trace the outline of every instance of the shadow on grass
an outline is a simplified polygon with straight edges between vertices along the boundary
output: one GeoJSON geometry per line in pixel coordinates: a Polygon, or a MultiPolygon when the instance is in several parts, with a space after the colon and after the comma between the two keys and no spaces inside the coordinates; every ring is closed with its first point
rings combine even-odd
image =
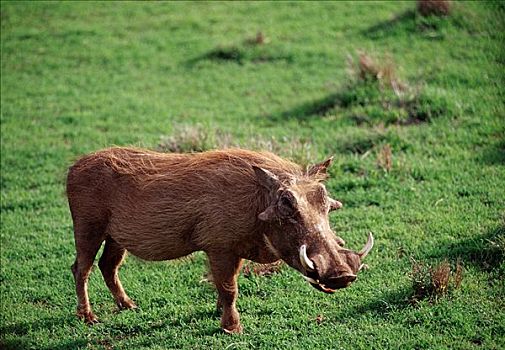
{"type": "Polygon", "coordinates": [[[88,342],[84,339],[64,341],[59,343],[52,344],[46,347],[40,347],[40,345],[35,345],[30,343],[23,339],[9,339],[0,341],[0,348],[4,350],[36,349],[45,350],[66,350],[83,349],[88,348],[88,342]]]}
{"type": "Polygon", "coordinates": [[[187,66],[191,67],[202,61],[228,62],[233,62],[239,64],[243,64],[245,59],[244,54],[236,47],[230,47],[226,48],[219,48],[212,50],[202,55],[190,59],[186,62],[187,66]]]}
{"type": "Polygon", "coordinates": [[[350,308],[345,311],[337,318],[341,319],[355,318],[357,314],[361,317],[366,314],[380,317],[381,318],[387,318],[390,313],[413,306],[410,300],[413,292],[411,287],[403,287],[396,290],[389,290],[384,292],[379,296],[367,302],[362,303],[352,308],[350,308]]]}
{"type": "Polygon", "coordinates": [[[134,338],[139,335],[146,335],[166,329],[179,330],[176,332],[188,332],[193,329],[192,325],[200,320],[209,319],[215,320],[215,327],[206,330],[202,330],[199,334],[204,335],[213,335],[222,332],[219,326],[220,314],[216,309],[210,309],[206,308],[199,310],[195,310],[185,317],[181,317],[174,319],[171,314],[164,318],[150,322],[134,323],[111,324],[107,326],[107,333],[109,334],[109,338],[105,339],[104,341],[116,342],[128,338],[134,338]]]}
{"type": "Polygon", "coordinates": [[[411,288],[402,288],[397,290],[384,292],[380,297],[367,303],[363,303],[353,310],[353,312],[357,312],[358,314],[369,313],[373,313],[379,315],[384,315],[398,309],[402,309],[411,306],[409,299],[412,294],[411,288]]]}
{"type": "MultiPolygon", "coordinates": [[[[78,339],[69,339],[62,341],[58,341],[58,339],[48,339],[55,340],[45,347],[35,343],[36,339],[29,333],[35,332],[39,332],[61,326],[65,324],[71,325],[75,320],[74,316],[66,318],[48,317],[39,319],[34,322],[21,322],[5,326],[0,329],[2,336],[0,340],[0,349],[22,349],[35,348],[43,350],[85,349],[86,348],[113,348],[115,344],[127,339],[130,341],[137,342],[135,338],[141,335],[147,335],[162,331],[167,328],[174,329],[181,333],[186,332],[194,332],[194,327],[191,327],[192,323],[204,319],[215,319],[215,327],[211,327],[199,330],[197,334],[211,336],[222,333],[219,323],[220,315],[216,310],[207,309],[193,312],[189,316],[170,321],[168,321],[169,318],[146,323],[147,322],[116,324],[112,323],[106,325],[106,332],[100,332],[90,337],[86,337],[86,335],[80,335],[78,339]]],[[[136,346],[153,346],[152,342],[139,339],[140,343],[134,345],[136,346]]]]}
{"type": "Polygon", "coordinates": [[[477,158],[487,164],[492,165],[501,165],[505,164],[505,140],[496,143],[490,146],[485,150],[483,154],[477,158]]]}
{"type": "Polygon", "coordinates": [[[191,67],[203,61],[207,61],[219,63],[234,63],[242,65],[248,62],[257,64],[262,63],[266,63],[278,61],[284,61],[290,63],[293,61],[293,55],[282,50],[263,45],[232,45],[228,46],[220,46],[207,52],[207,53],[191,59],[186,62],[187,66],[191,67]]]}
{"type": "Polygon", "coordinates": [[[283,119],[296,119],[303,120],[313,116],[323,116],[335,108],[342,105],[342,95],[338,93],[334,93],[336,94],[331,94],[321,99],[301,104],[297,106],[290,110],[285,111],[278,114],[273,114],[268,117],[274,121],[280,121],[283,119]]]}
{"type": "Polygon", "coordinates": [[[46,317],[38,319],[36,322],[20,322],[12,324],[6,325],[2,325],[0,331],[2,335],[8,335],[23,336],[27,334],[32,331],[36,331],[50,328],[56,326],[60,326],[67,321],[71,322],[69,317],[63,318],[65,319],[54,317],[46,317]]]}
{"type": "Polygon", "coordinates": [[[371,39],[378,39],[396,36],[402,36],[406,33],[413,34],[422,34],[423,37],[429,39],[442,39],[444,36],[440,29],[442,29],[447,21],[445,17],[441,16],[424,16],[418,15],[415,9],[410,9],[398,14],[391,19],[379,23],[371,26],[361,31],[361,34],[371,39]]]}
{"type": "Polygon", "coordinates": [[[379,80],[368,79],[347,82],[336,92],[317,100],[304,103],[285,111],[270,114],[266,117],[272,122],[277,123],[286,120],[295,119],[303,122],[310,118],[327,117],[336,118],[358,126],[389,125],[393,124],[404,126],[427,123],[438,117],[455,115],[455,106],[445,97],[426,90],[421,90],[414,94],[408,93],[399,94],[379,80]]]}
{"type": "Polygon", "coordinates": [[[490,272],[498,268],[504,262],[505,254],[505,224],[499,226],[483,235],[478,236],[465,239],[455,243],[445,245],[437,250],[436,253],[432,254],[429,258],[435,258],[453,260],[461,259],[464,264],[474,266],[486,272],[490,272]]]}
{"type": "Polygon", "coordinates": [[[392,19],[381,22],[377,24],[373,25],[366,29],[362,31],[362,34],[372,39],[376,39],[388,36],[395,35],[400,31],[406,31],[411,33],[416,31],[416,23],[415,25],[416,14],[414,10],[410,9],[393,17],[392,19]]]}
{"type": "Polygon", "coordinates": [[[60,342],[56,342],[44,347],[39,344],[33,344],[32,339],[34,338],[27,336],[31,332],[35,332],[42,331],[56,327],[60,327],[66,323],[70,324],[74,319],[74,317],[67,317],[62,318],[54,317],[46,317],[38,319],[34,322],[20,322],[1,327],[0,330],[2,337],[0,344],[0,349],[22,349],[35,348],[43,350],[47,350],[52,349],[57,350],[86,348],[89,342],[85,339],[77,339],[67,340],[60,342]]]}

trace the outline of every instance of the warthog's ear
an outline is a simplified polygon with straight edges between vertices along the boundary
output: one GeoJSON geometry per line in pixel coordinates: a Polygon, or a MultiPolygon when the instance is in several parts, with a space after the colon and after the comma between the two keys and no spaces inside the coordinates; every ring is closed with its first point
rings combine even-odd
{"type": "Polygon", "coordinates": [[[278,186],[280,182],[276,175],[269,171],[265,169],[253,165],[252,167],[258,180],[259,184],[268,189],[269,190],[273,188],[274,186],[278,186]]]}
{"type": "MultiPolygon", "coordinates": [[[[269,171],[265,169],[253,165],[252,167],[254,171],[259,184],[268,190],[271,190],[276,187],[280,187],[280,181],[276,175],[269,171]]],[[[274,218],[278,216],[275,205],[271,205],[258,215],[258,218],[263,221],[270,221],[274,219],[274,218]]]]}
{"type": "Polygon", "coordinates": [[[320,163],[314,165],[309,168],[307,172],[308,176],[320,176],[324,177],[326,176],[328,167],[332,164],[333,156],[320,163]]]}

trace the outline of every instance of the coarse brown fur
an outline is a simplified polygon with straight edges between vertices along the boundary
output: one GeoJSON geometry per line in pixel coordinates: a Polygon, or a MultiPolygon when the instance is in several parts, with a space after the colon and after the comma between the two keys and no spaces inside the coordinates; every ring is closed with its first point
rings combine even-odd
{"type": "Polygon", "coordinates": [[[321,181],[326,177],[326,169],[331,160],[315,165],[307,172],[297,165],[270,153],[235,149],[189,154],[167,154],[132,148],[110,148],[82,157],[70,168],[67,180],[67,194],[73,221],[77,256],[72,268],[75,280],[78,299],[78,314],[90,323],[97,322],[91,308],[87,292],[87,280],[97,252],[105,240],[105,248],[98,264],[107,284],[120,308],[134,308],[135,304],[125,293],[118,276],[118,269],[127,251],[145,260],[166,260],[179,258],[200,250],[206,252],[219,296],[217,304],[223,308],[221,324],[226,332],[241,332],[241,326],[235,304],[238,289],[236,279],[243,259],[266,263],[282,260],[312,279],[314,287],[327,292],[350,285],[360,267],[360,255],[341,247],[341,242],[329,228],[328,211],[339,208],[342,204],[329,198],[321,181]],[[310,270],[300,262],[299,251],[302,244],[307,245],[307,255],[316,267],[310,270]]]}

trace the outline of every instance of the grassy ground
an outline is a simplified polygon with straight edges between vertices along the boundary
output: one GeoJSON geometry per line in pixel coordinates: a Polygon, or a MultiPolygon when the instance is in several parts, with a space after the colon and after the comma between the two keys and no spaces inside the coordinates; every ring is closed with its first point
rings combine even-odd
{"type": "Polygon", "coordinates": [[[413,3],[58,3],[1,2],[1,344],[4,349],[117,349],[217,348],[238,349],[343,348],[492,349],[505,347],[504,261],[505,225],[504,17],[504,3],[457,3],[450,18],[421,18],[415,14],[413,3]],[[102,323],[89,328],[74,317],[76,301],[69,267],[74,258],[72,226],[64,194],[64,177],[67,168],[78,155],[112,145],[135,145],[161,149],[191,150],[234,145],[270,149],[304,163],[336,155],[328,186],[330,192],[344,203],[344,209],[330,216],[333,228],[354,248],[361,247],[369,230],[376,235],[376,247],[368,260],[369,268],[352,287],[330,296],[317,292],[286,266],[270,277],[241,276],[239,302],[245,333],[239,336],[221,335],[213,288],[198,282],[206,269],[202,253],[181,261],[147,264],[130,256],[121,271],[123,283],[141,310],[118,313],[98,271],[91,274],[90,299],[102,323]],[[461,286],[447,294],[413,301],[412,259],[430,267],[447,260],[452,267],[459,258],[464,268],[461,286]],[[356,71],[359,50],[396,71],[394,78],[406,87],[398,94],[391,89],[387,79],[359,78],[359,73],[349,73],[348,55],[353,58],[356,71]],[[255,44],[256,32],[265,34],[255,44]]]}

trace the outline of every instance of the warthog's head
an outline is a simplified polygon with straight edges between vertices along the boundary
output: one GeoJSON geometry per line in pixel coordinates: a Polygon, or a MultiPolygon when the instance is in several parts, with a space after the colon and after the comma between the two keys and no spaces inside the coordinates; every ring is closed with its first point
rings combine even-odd
{"type": "Polygon", "coordinates": [[[329,225],[328,215],[330,211],[338,209],[343,205],[339,202],[330,198],[322,181],[326,175],[326,170],[332,161],[331,157],[325,162],[312,166],[303,177],[290,179],[282,181],[269,171],[258,167],[254,167],[257,178],[262,185],[270,190],[271,198],[268,207],[258,215],[259,219],[269,223],[269,230],[265,235],[265,241],[270,250],[292,267],[298,270],[310,284],[320,291],[331,293],[338,289],[349,286],[356,278],[359,271],[363,266],[362,261],[373,247],[373,236],[369,234],[368,240],[362,251],[356,252],[342,247],[329,225]]]}

